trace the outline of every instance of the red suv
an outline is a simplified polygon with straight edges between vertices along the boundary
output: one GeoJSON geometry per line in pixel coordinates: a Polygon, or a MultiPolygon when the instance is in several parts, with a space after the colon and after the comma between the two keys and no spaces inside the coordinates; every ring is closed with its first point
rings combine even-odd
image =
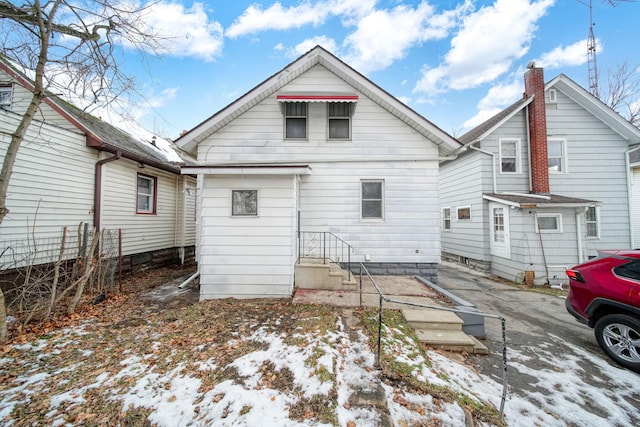
{"type": "Polygon", "coordinates": [[[606,354],[619,364],[636,372],[640,372],[640,250],[600,251],[598,257],[567,270],[570,288],[565,304],[568,311],[579,321],[586,324],[594,329],[597,341],[606,354]]]}

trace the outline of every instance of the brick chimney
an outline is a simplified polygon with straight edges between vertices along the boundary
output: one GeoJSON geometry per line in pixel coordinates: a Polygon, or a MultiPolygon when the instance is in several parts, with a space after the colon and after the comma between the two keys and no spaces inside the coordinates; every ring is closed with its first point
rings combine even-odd
{"type": "Polygon", "coordinates": [[[543,69],[535,67],[535,63],[530,63],[527,71],[524,76],[525,90],[525,96],[534,96],[532,103],[528,106],[531,165],[531,180],[533,193],[549,193],[548,155],[547,142],[547,131],[544,86],[545,88],[543,69]]]}

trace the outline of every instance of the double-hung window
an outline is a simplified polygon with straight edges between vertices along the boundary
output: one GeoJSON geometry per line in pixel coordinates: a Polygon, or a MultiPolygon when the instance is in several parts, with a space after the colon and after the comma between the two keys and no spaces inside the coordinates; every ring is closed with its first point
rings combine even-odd
{"type": "Polygon", "coordinates": [[[11,109],[13,89],[12,90],[12,85],[0,84],[0,108],[7,110],[11,109]]]}
{"type": "Polygon", "coordinates": [[[501,139],[499,143],[500,145],[500,169],[501,173],[520,173],[520,143],[519,139],[501,139]]]}
{"type": "Polygon", "coordinates": [[[150,176],[138,174],[137,179],[137,202],[136,213],[141,214],[156,214],[156,209],[157,183],[157,178],[150,176]]]}
{"type": "Polygon", "coordinates": [[[548,139],[547,145],[548,149],[548,169],[550,173],[562,173],[566,172],[566,145],[564,139],[548,139]]]}
{"type": "Polygon", "coordinates": [[[599,238],[599,230],[598,211],[595,205],[587,208],[586,214],[586,218],[587,238],[599,238]]]}
{"type": "Polygon", "coordinates": [[[362,219],[384,219],[384,180],[361,180],[361,215],[362,219]]]}
{"type": "Polygon", "coordinates": [[[285,139],[307,139],[307,102],[286,102],[284,106],[285,112],[285,139]]]}
{"type": "Polygon", "coordinates": [[[328,127],[329,139],[334,140],[348,140],[351,136],[351,103],[345,102],[330,102],[328,105],[328,127]]]}
{"type": "Polygon", "coordinates": [[[451,208],[449,207],[444,207],[446,208],[442,208],[441,212],[442,216],[442,229],[445,230],[451,230],[451,208]]]}

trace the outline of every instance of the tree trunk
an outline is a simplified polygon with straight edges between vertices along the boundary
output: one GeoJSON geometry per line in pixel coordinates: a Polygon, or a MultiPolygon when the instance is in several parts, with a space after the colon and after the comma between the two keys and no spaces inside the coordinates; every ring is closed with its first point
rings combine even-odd
{"type": "Polygon", "coordinates": [[[5,298],[3,293],[0,288],[0,344],[6,342],[8,337],[7,324],[6,320],[7,316],[6,313],[5,298]]]}
{"type": "MultiPolygon", "coordinates": [[[[10,179],[17,157],[19,148],[23,141],[27,130],[33,119],[42,101],[45,97],[44,85],[43,84],[45,66],[48,60],[48,52],[50,33],[50,28],[44,31],[40,36],[40,40],[41,48],[35,72],[34,87],[32,99],[16,130],[11,136],[11,141],[7,149],[0,173],[0,225],[9,211],[6,205],[6,200],[10,179]]],[[[1,298],[0,299],[0,342],[6,341],[6,308],[4,296],[0,291],[1,298]]],[[[42,22],[40,22],[41,29],[45,29],[42,22]]]]}

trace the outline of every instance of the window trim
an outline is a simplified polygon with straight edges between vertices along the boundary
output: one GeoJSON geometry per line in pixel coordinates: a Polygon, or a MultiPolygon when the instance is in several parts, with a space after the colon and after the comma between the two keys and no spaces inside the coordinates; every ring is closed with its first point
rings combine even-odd
{"type": "Polygon", "coordinates": [[[332,141],[350,141],[352,138],[352,120],[353,110],[352,103],[334,102],[327,102],[327,108],[326,106],[327,116],[327,140],[332,141]],[[348,136],[345,138],[331,137],[330,131],[331,127],[331,120],[346,120],[348,127],[348,136]],[[347,116],[331,116],[330,114],[331,106],[337,104],[346,104],[349,111],[347,116]]]}
{"type": "Polygon", "coordinates": [[[585,220],[586,228],[585,232],[587,239],[595,240],[600,238],[600,211],[599,207],[595,206],[589,206],[585,212],[585,220]],[[594,208],[595,216],[595,221],[589,221],[588,216],[588,210],[594,208]],[[589,223],[595,224],[596,234],[594,235],[589,235],[589,226],[588,228],[589,223]]]}
{"type": "MultiPolygon", "coordinates": [[[[553,141],[556,142],[560,142],[562,152],[560,159],[560,171],[556,171],[548,167],[549,174],[567,174],[567,146],[565,138],[547,138],[547,147],[549,147],[549,143],[553,141]]],[[[548,163],[551,157],[548,151],[547,158],[548,163]]]]}
{"type": "Polygon", "coordinates": [[[521,174],[522,169],[521,158],[521,142],[520,138],[499,138],[499,160],[500,174],[511,174],[509,175],[517,174],[521,174]],[[503,156],[503,152],[502,150],[503,144],[509,142],[515,142],[515,171],[503,171],[502,162],[503,158],[511,158],[509,157],[503,156]]]}
{"type": "Polygon", "coordinates": [[[259,190],[254,188],[238,188],[236,189],[231,189],[230,194],[230,211],[231,217],[238,218],[251,218],[258,217],[259,211],[259,190]],[[237,192],[254,192],[256,199],[255,213],[235,213],[234,194],[237,192]]]}
{"type": "Polygon", "coordinates": [[[9,83],[10,84],[0,83],[0,92],[5,92],[9,93],[9,102],[5,104],[0,103],[0,108],[7,110],[11,110],[13,103],[13,84],[9,83]]]}
{"type": "Polygon", "coordinates": [[[385,220],[385,183],[384,179],[360,179],[360,217],[361,221],[376,222],[381,222],[385,220]],[[379,199],[364,199],[363,184],[367,183],[381,183],[381,198],[379,199]],[[364,201],[379,201],[380,203],[381,217],[367,217],[363,216],[363,209],[362,209],[364,201]]]}
{"type": "Polygon", "coordinates": [[[301,101],[288,101],[282,103],[283,123],[283,139],[286,141],[307,141],[309,132],[309,103],[301,101]],[[302,138],[291,138],[287,137],[287,119],[291,118],[294,119],[305,118],[305,136],[302,138]],[[287,106],[292,104],[304,104],[305,108],[305,116],[289,115],[287,113],[287,106]]]}
{"type": "Polygon", "coordinates": [[[449,207],[442,207],[441,210],[441,226],[443,231],[450,231],[451,229],[451,208],[449,207]],[[448,215],[445,215],[445,212],[448,212],[448,215]],[[448,225],[447,227],[447,223],[448,221],[448,225]]]}
{"type": "Polygon", "coordinates": [[[562,213],[537,213],[535,216],[535,225],[536,233],[563,233],[562,213]],[[538,219],[539,217],[547,218],[551,217],[555,217],[557,226],[555,229],[539,229],[539,223],[538,219]]]}
{"type": "Polygon", "coordinates": [[[460,206],[456,208],[456,217],[457,221],[471,221],[472,217],[471,212],[471,206],[469,205],[465,205],[467,206],[460,206]],[[460,211],[462,210],[468,210],[469,212],[468,218],[460,218],[460,211]]]}
{"type": "Polygon", "coordinates": [[[138,171],[136,182],[136,214],[145,215],[157,215],[157,193],[158,181],[157,177],[145,174],[139,173],[138,171]],[[153,187],[151,193],[152,194],[141,194],[140,190],[139,179],[144,179],[150,181],[153,187]],[[149,205],[150,205],[150,209],[146,210],[141,209],[140,206],[139,199],[141,195],[151,198],[149,205]]]}

